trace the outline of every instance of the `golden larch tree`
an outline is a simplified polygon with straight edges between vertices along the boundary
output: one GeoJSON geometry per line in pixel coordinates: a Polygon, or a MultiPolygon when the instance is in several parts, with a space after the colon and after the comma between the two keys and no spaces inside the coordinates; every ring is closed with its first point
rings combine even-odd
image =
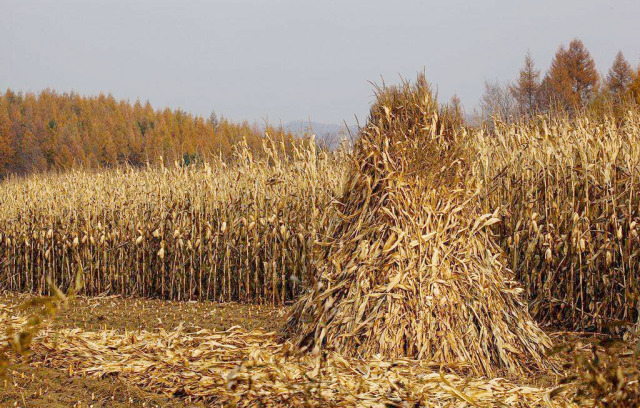
{"type": "Polygon", "coordinates": [[[633,70],[621,51],[619,51],[616,56],[612,66],[609,70],[606,79],[606,89],[610,92],[614,99],[619,101],[621,97],[625,92],[633,80],[633,70]]]}
{"type": "Polygon", "coordinates": [[[595,66],[595,62],[581,40],[573,39],[567,48],[561,46],[556,53],[544,81],[545,83],[547,103],[554,103],[569,111],[574,111],[585,107],[593,97],[598,88],[599,82],[599,76],[595,66]]]}
{"type": "Polygon", "coordinates": [[[538,108],[538,103],[540,84],[540,71],[536,69],[533,59],[529,51],[526,53],[524,65],[520,71],[518,79],[515,84],[510,87],[510,91],[517,102],[520,113],[529,117],[534,115],[538,108]]]}

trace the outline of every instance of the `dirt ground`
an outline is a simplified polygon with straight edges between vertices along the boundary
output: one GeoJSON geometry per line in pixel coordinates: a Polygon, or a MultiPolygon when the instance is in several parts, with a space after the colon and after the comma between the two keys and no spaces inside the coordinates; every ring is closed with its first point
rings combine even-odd
{"type": "MultiPolygon", "coordinates": [[[[77,328],[92,331],[108,328],[123,331],[149,330],[157,328],[173,329],[182,324],[186,331],[195,331],[200,328],[224,330],[237,325],[249,330],[276,331],[284,322],[287,309],[263,306],[204,302],[178,302],[144,299],[124,299],[117,297],[79,298],[73,302],[70,308],[62,312],[55,318],[54,327],[65,328],[77,328]]],[[[64,372],[44,367],[36,367],[26,359],[12,365],[7,378],[0,380],[0,407],[46,408],[90,407],[204,407],[202,404],[185,402],[179,399],[155,394],[128,385],[117,377],[99,379],[87,377],[82,378],[72,377],[64,372]]],[[[11,293],[0,293],[0,304],[16,305],[27,299],[28,295],[11,293]]]]}
{"type": "MultiPolygon", "coordinates": [[[[236,304],[222,304],[210,302],[177,302],[146,299],[125,299],[118,297],[81,298],[75,300],[68,309],[59,313],[52,323],[54,328],[78,328],[89,331],[99,331],[103,329],[114,329],[120,331],[150,330],[163,328],[169,331],[181,325],[187,331],[196,331],[201,328],[223,330],[236,326],[249,330],[278,331],[286,319],[287,309],[264,306],[236,304]]],[[[0,407],[44,408],[49,407],[204,407],[202,403],[190,403],[178,398],[151,393],[130,385],[117,377],[100,378],[71,376],[62,371],[38,366],[26,356],[11,365],[7,378],[0,380],[0,407]]],[[[604,338],[595,334],[550,333],[555,344],[580,341],[586,344],[594,344],[604,338]]],[[[529,385],[550,386],[558,384],[559,376],[550,373],[526,380],[529,385]]],[[[28,299],[28,294],[0,293],[0,304],[17,305],[28,299]]]]}

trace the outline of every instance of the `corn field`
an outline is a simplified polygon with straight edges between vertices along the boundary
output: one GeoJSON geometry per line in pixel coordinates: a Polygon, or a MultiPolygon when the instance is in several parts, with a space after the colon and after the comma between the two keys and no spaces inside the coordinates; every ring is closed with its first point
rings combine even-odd
{"type": "MultiPolygon", "coordinates": [[[[0,186],[0,288],[45,293],[47,275],[59,286],[67,287],[81,267],[87,295],[107,293],[173,299],[204,299],[281,304],[296,298],[307,285],[315,242],[323,237],[332,214],[329,202],[341,195],[348,154],[317,152],[312,145],[298,146],[293,155],[285,155],[281,146],[266,141],[267,156],[257,161],[242,147],[234,164],[214,163],[198,166],[111,170],[100,172],[77,171],[4,180],[0,186]]],[[[585,119],[543,119],[512,125],[496,123],[492,130],[460,129],[475,160],[470,166],[481,188],[480,200],[484,214],[499,211],[501,221],[491,228],[504,252],[504,261],[523,285],[531,312],[537,320],[572,329],[603,330],[622,321],[631,324],[638,320],[640,197],[640,112],[630,110],[624,120],[593,123],[585,119]]]]}
{"type": "Polygon", "coordinates": [[[476,171],[484,186],[483,200],[486,211],[501,208],[503,221],[493,227],[508,258],[508,263],[524,286],[532,313],[540,320],[573,329],[590,330],[630,325],[637,321],[639,308],[640,270],[638,237],[640,218],[640,112],[631,110],[620,124],[605,119],[599,123],[590,123],[586,118],[573,120],[544,120],[528,125],[510,125],[497,124],[495,133],[477,133],[473,138],[478,155],[476,171]]]}
{"type": "Polygon", "coordinates": [[[254,160],[246,146],[238,150],[237,161],[232,165],[217,163],[194,166],[137,170],[127,169],[94,173],[77,171],[56,175],[43,175],[5,181],[0,188],[0,287],[12,290],[46,292],[48,275],[59,287],[68,287],[81,268],[86,293],[92,295],[104,293],[173,299],[206,299],[280,304],[294,298],[302,287],[309,264],[307,249],[324,226],[320,213],[339,186],[341,167],[345,154],[318,152],[313,143],[297,146],[292,156],[284,153],[284,146],[267,141],[264,146],[267,156],[259,161],[254,160]]]}

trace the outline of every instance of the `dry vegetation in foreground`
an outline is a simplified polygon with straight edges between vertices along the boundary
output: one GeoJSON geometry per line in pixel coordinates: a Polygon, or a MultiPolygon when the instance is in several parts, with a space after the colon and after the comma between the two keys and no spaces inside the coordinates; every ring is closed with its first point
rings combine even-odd
{"type": "MultiPolygon", "coordinates": [[[[118,296],[79,297],[62,313],[52,320],[47,329],[55,339],[57,330],[73,329],[94,332],[112,330],[118,333],[137,332],[143,330],[172,332],[181,324],[185,333],[192,333],[201,329],[223,331],[235,326],[241,326],[249,330],[275,331],[282,325],[287,312],[286,308],[231,303],[195,302],[177,302],[135,298],[122,298],[118,296]]],[[[155,393],[130,384],[117,376],[89,376],[77,371],[70,374],[67,366],[61,369],[50,368],[38,354],[43,351],[40,343],[36,341],[33,355],[13,361],[7,377],[1,380],[4,386],[0,386],[0,406],[13,407],[15,402],[19,406],[32,408],[49,407],[61,408],[76,407],[132,407],[204,407],[205,403],[185,400],[171,396],[155,393]]],[[[31,299],[31,295],[7,292],[0,294],[3,324],[8,314],[23,316],[28,312],[17,310],[18,306],[31,299]]]]}
{"type": "Polygon", "coordinates": [[[501,369],[520,374],[553,368],[553,364],[543,357],[551,341],[534,323],[519,295],[522,290],[500,259],[500,250],[488,228],[498,221],[497,212],[482,214],[477,182],[471,168],[472,157],[459,130],[449,125],[449,117],[441,116],[426,81],[420,80],[414,85],[380,90],[366,126],[360,132],[343,195],[338,198],[339,212],[328,226],[326,237],[317,247],[316,272],[311,288],[298,303],[288,323],[288,329],[299,346],[317,350],[327,348],[338,350],[346,355],[368,358],[378,355],[388,359],[409,358],[446,366],[459,372],[469,372],[479,375],[494,375],[501,369]]]}
{"type": "MultiPolygon", "coordinates": [[[[638,406],[637,353],[627,346],[573,344],[574,361],[564,352],[552,357],[561,336],[548,336],[536,326],[542,322],[571,329],[620,334],[629,342],[638,328],[638,214],[640,111],[631,109],[622,120],[593,123],[585,119],[538,119],[516,125],[495,124],[490,131],[465,129],[436,105],[423,77],[416,84],[381,90],[353,154],[317,152],[313,145],[301,146],[291,157],[267,140],[266,158],[256,161],[242,148],[235,164],[44,176],[6,182],[0,186],[0,285],[10,290],[45,291],[47,275],[64,288],[81,272],[86,294],[137,295],[182,300],[190,299],[280,304],[299,298],[287,325],[287,340],[277,334],[226,326],[225,330],[172,328],[126,332],[105,328],[96,331],[48,326],[35,348],[29,364],[63,368],[73,375],[103,377],[115,375],[146,390],[209,404],[252,406],[489,406],[502,405],[519,407],[638,406]]],[[[1,327],[24,324],[19,312],[5,305],[1,327]]]]}
{"type": "MultiPolygon", "coordinates": [[[[202,359],[195,350],[212,351],[203,343],[221,340],[221,333],[238,326],[254,331],[259,330],[266,339],[274,338],[264,334],[276,330],[284,324],[288,312],[286,308],[233,303],[185,302],[122,298],[118,296],[79,297],[60,318],[54,320],[47,329],[44,342],[35,341],[33,355],[14,362],[0,389],[0,406],[53,407],[131,407],[191,407],[210,406],[215,401],[243,397],[257,402],[259,393],[266,390],[259,382],[253,385],[254,390],[249,392],[247,370],[253,359],[248,347],[236,352],[247,362],[238,371],[240,379],[235,390],[217,394],[217,387],[188,381],[202,378],[202,367],[188,364],[202,359]],[[129,367],[150,362],[155,358],[166,360],[168,365],[159,365],[159,371],[133,372],[129,367]],[[145,354],[150,341],[171,346],[161,351],[156,348],[145,354]],[[111,362],[112,374],[104,375],[98,370],[104,361],[111,362]],[[168,383],[161,377],[166,371],[185,374],[171,377],[168,383]],[[204,401],[186,391],[183,386],[188,386],[191,393],[207,393],[204,401]],[[200,329],[218,334],[204,339],[200,329]],[[125,338],[136,342],[117,343],[125,338]],[[62,342],[56,345],[56,335],[62,342]]],[[[439,376],[437,367],[430,369],[428,376],[419,376],[419,367],[409,372],[410,377],[386,377],[387,373],[407,372],[415,362],[407,361],[399,367],[390,366],[377,378],[362,360],[346,360],[355,364],[348,372],[346,379],[350,382],[358,372],[367,390],[378,390],[380,403],[387,402],[392,406],[403,406],[398,398],[408,396],[408,390],[403,391],[404,382],[415,389],[414,397],[419,398],[419,384],[425,383],[423,406],[431,407],[429,397],[442,406],[464,405],[464,399],[457,392],[474,399],[479,406],[491,406],[490,397],[500,398],[506,406],[546,406],[545,397],[561,407],[558,401],[567,401],[581,389],[591,395],[588,384],[571,383],[568,389],[557,388],[559,376],[552,373],[529,375],[526,380],[518,376],[495,380],[467,379],[445,373],[449,386],[439,376]],[[551,392],[565,395],[559,400],[551,397],[551,392]]],[[[575,356],[588,361],[594,346],[599,355],[599,373],[605,374],[612,367],[626,375],[637,368],[632,359],[633,350],[621,344],[606,344],[600,335],[549,333],[555,344],[571,344],[572,348],[560,347],[556,350],[558,359],[567,365],[567,376],[577,375],[575,356]]],[[[4,325],[8,315],[24,316],[24,311],[17,311],[15,306],[31,298],[27,294],[3,293],[0,297],[3,313],[0,320],[4,325]]],[[[221,367],[214,364],[206,368],[206,377],[218,378],[219,384],[226,384],[234,360],[229,360],[221,367]]],[[[317,386],[304,377],[299,383],[291,384],[287,390],[293,403],[296,389],[301,399],[306,383],[308,393],[317,386]]],[[[323,383],[326,390],[335,385],[328,374],[323,383]]],[[[603,375],[598,381],[604,386],[616,384],[603,375]]],[[[328,394],[324,406],[337,403],[334,395],[328,394]]],[[[245,336],[242,345],[254,344],[245,336]]],[[[314,406],[311,397],[308,405],[314,406]]]]}

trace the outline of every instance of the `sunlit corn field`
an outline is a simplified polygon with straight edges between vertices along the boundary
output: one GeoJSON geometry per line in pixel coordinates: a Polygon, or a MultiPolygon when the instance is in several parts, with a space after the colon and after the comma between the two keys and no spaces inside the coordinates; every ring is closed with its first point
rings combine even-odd
{"type": "Polygon", "coordinates": [[[247,406],[487,406],[576,407],[598,402],[600,406],[638,406],[637,361],[640,349],[631,345],[638,331],[638,213],[640,112],[632,111],[615,121],[540,117],[521,123],[468,128],[437,104],[423,76],[416,83],[381,89],[353,149],[321,150],[311,138],[287,148],[267,136],[258,159],[242,143],[231,160],[52,174],[6,179],[0,185],[0,290],[53,294],[28,300],[21,306],[1,304],[0,373],[6,373],[17,356],[33,352],[29,362],[67,370],[70,375],[103,378],[115,374],[129,384],[189,403],[247,406]],[[245,323],[259,317],[262,309],[271,311],[262,327],[280,326],[279,331],[247,331],[224,320],[224,311],[236,309],[245,323]],[[70,311],[66,328],[54,328],[79,301],[90,310],[80,316],[70,311]],[[123,335],[105,322],[119,315],[126,327],[123,335]],[[138,309],[120,311],[129,301],[138,302],[138,309]],[[629,343],[613,347],[614,333],[629,343]],[[202,302],[151,301],[140,297],[202,302]],[[86,331],[75,326],[100,326],[99,331],[86,331]],[[214,319],[222,329],[207,329],[214,319]],[[155,306],[172,312],[162,315],[155,306]]]}
{"type": "Polygon", "coordinates": [[[49,289],[46,280],[49,275],[57,286],[67,288],[81,270],[86,294],[115,294],[183,300],[204,299],[281,304],[294,298],[301,289],[309,264],[308,248],[323,228],[322,211],[339,188],[345,161],[344,153],[327,153],[316,150],[313,144],[300,144],[291,156],[283,153],[284,147],[266,140],[263,147],[269,155],[259,161],[253,159],[248,149],[240,147],[234,164],[212,163],[199,166],[182,166],[178,163],[159,168],[114,170],[95,173],[78,171],[10,180],[2,182],[0,196],[0,286],[11,290],[43,292],[49,289]]]}
{"type": "Polygon", "coordinates": [[[543,121],[530,125],[497,125],[495,133],[475,133],[472,139],[477,150],[476,175],[483,183],[482,199],[486,211],[501,208],[502,222],[494,225],[495,232],[508,257],[507,262],[523,285],[529,300],[532,313],[540,320],[571,329],[589,330],[628,326],[637,321],[639,309],[640,273],[638,236],[640,225],[640,117],[638,111],[630,111],[620,123],[604,119],[601,123],[589,123],[587,119],[543,121]]]}
{"type": "MultiPolygon", "coordinates": [[[[266,142],[267,159],[255,160],[241,147],[233,164],[213,163],[197,166],[166,165],[160,168],[114,170],[41,175],[6,180],[0,184],[0,287],[12,290],[46,292],[48,275],[61,287],[67,287],[81,269],[86,294],[115,294],[173,299],[204,299],[279,304],[294,300],[307,284],[314,242],[321,240],[330,216],[328,204],[341,192],[344,176],[351,164],[348,153],[317,151],[312,144],[300,145],[292,156],[283,154],[280,146],[266,142]]],[[[631,110],[622,121],[590,123],[585,119],[539,119],[525,124],[497,124],[489,130],[462,130],[474,157],[472,168],[485,214],[499,210],[501,221],[491,227],[503,249],[506,263],[522,283],[533,315],[539,320],[574,329],[610,329],[632,324],[638,319],[639,260],[638,237],[640,202],[640,114],[631,110]]]]}

